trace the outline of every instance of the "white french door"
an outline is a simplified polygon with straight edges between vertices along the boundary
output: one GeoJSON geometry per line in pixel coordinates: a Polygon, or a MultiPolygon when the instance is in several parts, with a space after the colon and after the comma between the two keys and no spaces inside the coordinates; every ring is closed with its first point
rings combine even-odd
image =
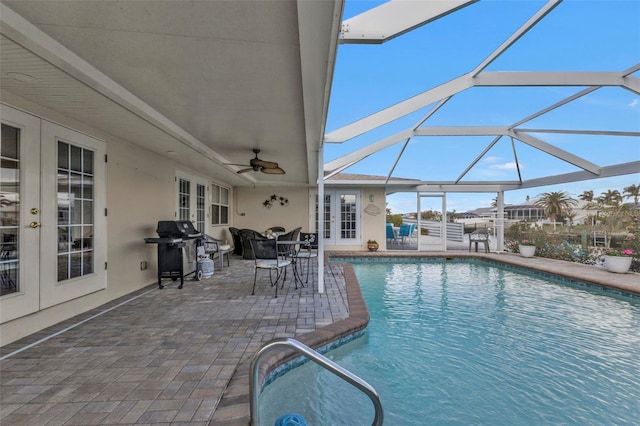
{"type": "Polygon", "coordinates": [[[3,288],[0,297],[0,322],[6,322],[90,293],[106,287],[106,231],[104,142],[17,110],[3,104],[1,108],[2,126],[2,139],[0,143],[2,162],[0,189],[0,241],[1,245],[0,266],[0,280],[3,288]]]}
{"type": "MultiPolygon", "coordinates": [[[[349,190],[325,190],[324,199],[322,206],[324,225],[324,240],[326,245],[359,245],[361,237],[361,219],[360,212],[361,196],[359,191],[349,190]]],[[[316,211],[318,211],[316,202],[316,211]]],[[[318,219],[316,216],[316,223],[318,219]]]]}
{"type": "Polygon", "coordinates": [[[177,196],[177,212],[176,216],[178,220],[186,220],[191,221],[196,229],[205,234],[208,216],[208,207],[210,203],[208,195],[208,187],[207,182],[192,175],[182,172],[178,172],[176,178],[177,188],[176,186],[177,196]]]}
{"type": "Polygon", "coordinates": [[[0,302],[0,320],[4,322],[39,311],[40,268],[33,266],[40,264],[40,199],[38,190],[40,179],[40,119],[0,104],[2,123],[2,137],[0,141],[1,168],[0,177],[0,281],[1,285],[0,302]]]}

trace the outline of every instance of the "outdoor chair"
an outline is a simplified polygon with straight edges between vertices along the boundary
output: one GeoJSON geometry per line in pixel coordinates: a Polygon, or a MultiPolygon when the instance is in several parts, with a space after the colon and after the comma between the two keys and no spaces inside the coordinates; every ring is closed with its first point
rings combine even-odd
{"type": "Polygon", "coordinates": [[[239,232],[241,242],[242,250],[242,258],[248,260],[254,260],[254,255],[252,247],[250,243],[250,239],[266,239],[260,232],[250,229],[240,229],[239,232]]]}
{"type": "Polygon", "coordinates": [[[257,274],[259,269],[269,270],[270,285],[275,287],[275,297],[277,298],[278,281],[282,276],[282,281],[281,288],[283,288],[286,277],[286,267],[291,265],[291,261],[278,255],[277,239],[250,239],[249,244],[252,248],[254,256],[254,282],[252,291],[252,295],[255,295],[255,289],[257,278],[257,274]],[[274,281],[273,276],[274,271],[276,275],[274,281]]]}
{"type": "Polygon", "coordinates": [[[216,253],[220,261],[220,269],[223,269],[224,258],[226,254],[227,266],[229,266],[229,247],[225,245],[223,241],[211,236],[205,233],[202,239],[202,245],[204,248],[204,254],[210,258],[213,259],[216,253]]]}
{"type": "MultiPolygon", "coordinates": [[[[277,239],[279,241],[297,241],[300,233],[301,227],[298,227],[284,234],[280,235],[277,239]]],[[[278,251],[281,256],[289,257],[293,257],[296,245],[282,245],[278,247],[278,251]]]]}
{"type": "Polygon", "coordinates": [[[303,241],[307,243],[306,247],[302,247],[298,251],[296,255],[296,259],[306,260],[306,274],[305,283],[308,283],[309,273],[311,266],[311,260],[317,258],[318,254],[318,233],[307,233],[301,232],[299,236],[301,241],[303,241]]]}
{"type": "Polygon", "coordinates": [[[410,237],[412,233],[411,225],[410,224],[406,224],[402,223],[400,227],[398,235],[401,239],[401,243],[404,248],[405,239],[410,237]]]}
{"type": "Polygon", "coordinates": [[[475,230],[469,234],[469,253],[471,250],[472,244],[475,244],[475,252],[479,251],[478,250],[478,244],[483,244],[487,254],[489,251],[489,232],[488,228],[484,227],[485,228],[479,228],[475,230]]]}
{"type": "Polygon", "coordinates": [[[233,247],[233,254],[236,255],[242,255],[242,244],[241,239],[239,233],[239,229],[234,227],[229,227],[229,231],[230,231],[232,237],[233,247]]]}
{"type": "Polygon", "coordinates": [[[393,245],[393,243],[397,243],[397,238],[394,231],[392,223],[386,223],[386,235],[387,243],[391,242],[393,245]]]}

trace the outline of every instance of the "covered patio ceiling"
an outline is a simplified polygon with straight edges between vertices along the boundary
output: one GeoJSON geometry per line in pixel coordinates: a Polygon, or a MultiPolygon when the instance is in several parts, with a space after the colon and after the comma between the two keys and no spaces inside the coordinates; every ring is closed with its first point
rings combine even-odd
{"type": "MultiPolygon", "coordinates": [[[[448,192],[494,192],[547,186],[600,178],[640,174],[640,6],[633,2],[551,2],[471,2],[433,24],[426,25],[380,46],[370,46],[376,37],[370,37],[357,46],[343,25],[343,36],[349,44],[339,47],[332,98],[341,100],[332,102],[325,140],[325,177],[334,185],[386,185],[388,193],[403,191],[448,192]],[[391,106],[379,104],[378,99],[392,99],[391,106]],[[356,76],[359,82],[351,84],[348,79],[356,76]]],[[[364,14],[345,20],[345,24],[355,20],[361,28],[364,14]]],[[[374,34],[374,28],[368,28],[361,33],[374,34]]]]}
{"type": "Polygon", "coordinates": [[[105,132],[108,145],[114,137],[140,146],[173,160],[179,165],[235,186],[260,185],[317,185],[318,153],[322,144],[343,1],[310,1],[276,0],[264,1],[66,0],[26,1],[0,0],[0,52],[2,97],[7,102],[17,99],[32,104],[28,111],[38,114],[45,107],[45,117],[56,120],[50,112],[105,132]],[[260,159],[276,162],[287,172],[283,175],[254,172],[236,174],[254,157],[253,148],[261,149],[260,159]]]}

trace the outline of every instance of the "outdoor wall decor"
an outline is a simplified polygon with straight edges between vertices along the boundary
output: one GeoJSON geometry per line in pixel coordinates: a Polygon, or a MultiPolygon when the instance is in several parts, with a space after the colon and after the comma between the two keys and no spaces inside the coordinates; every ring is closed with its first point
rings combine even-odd
{"type": "Polygon", "coordinates": [[[273,194],[266,200],[262,203],[264,207],[269,208],[271,208],[273,204],[279,204],[282,206],[287,206],[289,202],[287,198],[273,194]]]}
{"type": "Polygon", "coordinates": [[[381,209],[377,206],[373,204],[369,204],[365,207],[364,212],[372,216],[376,216],[380,214],[381,214],[381,209]]]}

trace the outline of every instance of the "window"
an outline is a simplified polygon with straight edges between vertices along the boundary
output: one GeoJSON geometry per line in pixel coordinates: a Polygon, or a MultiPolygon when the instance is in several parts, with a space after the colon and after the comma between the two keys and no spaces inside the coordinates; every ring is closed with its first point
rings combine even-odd
{"type": "Polygon", "coordinates": [[[212,184],[212,209],[211,216],[212,220],[211,225],[225,225],[229,223],[229,189],[215,184],[212,184]]]}

